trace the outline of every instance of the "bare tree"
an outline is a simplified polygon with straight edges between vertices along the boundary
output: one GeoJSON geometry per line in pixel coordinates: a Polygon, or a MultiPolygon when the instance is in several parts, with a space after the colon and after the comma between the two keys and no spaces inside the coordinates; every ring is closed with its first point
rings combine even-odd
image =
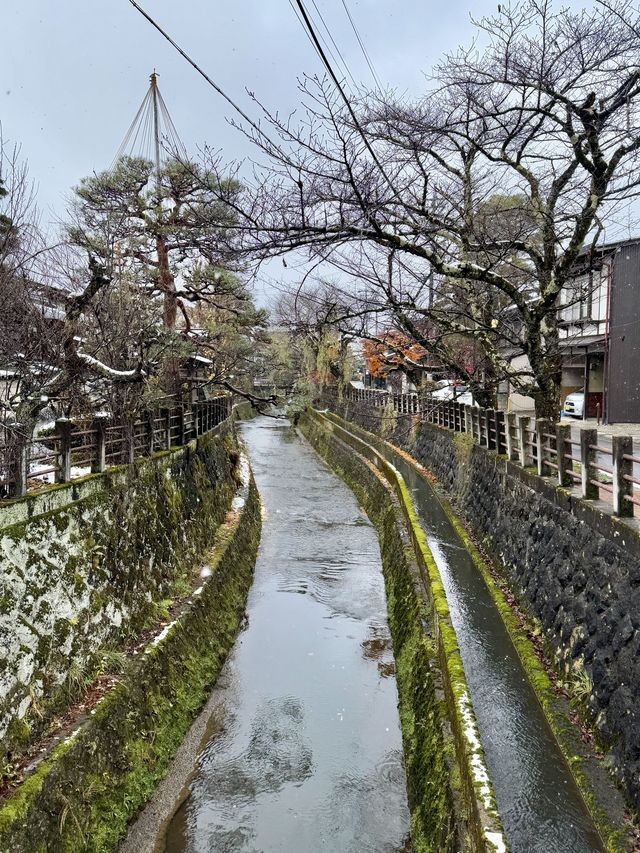
{"type": "Polygon", "coordinates": [[[10,425],[24,400],[40,398],[40,390],[59,372],[61,340],[60,315],[47,297],[47,288],[53,282],[47,282],[43,274],[46,264],[47,247],[40,230],[33,186],[29,179],[27,167],[21,158],[19,148],[0,140],[0,370],[0,395],[1,421],[10,425]]]}
{"type": "MultiPolygon", "coordinates": [[[[416,319],[433,318],[445,339],[462,335],[474,340],[491,367],[492,382],[506,376],[521,392],[533,395],[540,415],[556,416],[559,408],[560,368],[557,315],[561,291],[599,239],[602,221],[638,194],[640,133],[640,19],[637,6],[628,0],[607,0],[586,11],[556,10],[548,0],[522,0],[476,22],[480,37],[476,45],[445,58],[436,70],[432,88],[422,100],[413,103],[388,95],[363,96],[347,110],[330,82],[306,79],[303,84],[308,116],[299,127],[265,111],[266,130],[250,128],[246,132],[270,159],[270,165],[238,198],[225,197],[236,212],[246,251],[262,259],[292,251],[306,251],[313,262],[333,262],[358,282],[364,244],[377,270],[371,282],[397,326],[429,349],[434,343],[422,338],[416,319]],[[519,199],[498,228],[488,227],[488,210],[496,196],[519,199]],[[516,370],[510,359],[516,349],[527,355],[528,367],[516,370]],[[438,276],[438,298],[428,304],[430,276],[438,276]],[[383,273],[391,254],[401,277],[383,273]]],[[[208,167],[215,172],[215,158],[209,158],[208,167]]]]}

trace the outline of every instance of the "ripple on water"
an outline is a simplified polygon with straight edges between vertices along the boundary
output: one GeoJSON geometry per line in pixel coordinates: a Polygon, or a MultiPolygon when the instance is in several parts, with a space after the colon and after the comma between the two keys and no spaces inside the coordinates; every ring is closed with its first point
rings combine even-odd
{"type": "Polygon", "coordinates": [[[280,424],[257,420],[242,428],[265,511],[262,537],[248,609],[248,623],[223,670],[225,718],[203,750],[187,798],[171,820],[166,836],[166,853],[397,853],[404,850],[409,824],[395,685],[377,537],[348,488],[322,464],[309,446],[280,424]]]}

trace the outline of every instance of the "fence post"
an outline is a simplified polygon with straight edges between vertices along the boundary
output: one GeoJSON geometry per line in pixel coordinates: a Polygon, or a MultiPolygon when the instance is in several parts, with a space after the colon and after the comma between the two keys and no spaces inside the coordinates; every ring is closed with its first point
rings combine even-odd
{"type": "Polygon", "coordinates": [[[515,418],[515,414],[511,413],[507,413],[505,416],[505,428],[506,452],[507,458],[512,461],[517,459],[517,450],[514,439],[515,418]]]}
{"type": "Polygon", "coordinates": [[[530,422],[530,418],[526,416],[520,416],[517,418],[518,424],[519,454],[520,460],[520,464],[523,468],[527,468],[528,456],[527,449],[528,431],[530,422]]]}
{"type": "Polygon", "coordinates": [[[499,455],[503,455],[506,452],[505,447],[505,442],[502,437],[502,432],[501,430],[503,413],[498,410],[494,410],[495,442],[496,440],[496,451],[499,455]]]}
{"type": "Polygon", "coordinates": [[[482,425],[484,429],[484,439],[480,443],[488,450],[491,446],[491,433],[489,429],[489,426],[491,422],[491,417],[488,409],[482,409],[482,425]]]}
{"type": "Polygon", "coordinates": [[[153,411],[147,413],[145,421],[147,433],[148,441],[147,443],[148,455],[153,455],[155,447],[155,436],[154,432],[155,426],[155,415],[153,411]]]}
{"type": "Polygon", "coordinates": [[[64,483],[69,481],[71,476],[71,436],[73,428],[72,422],[66,418],[60,418],[55,421],[56,432],[59,436],[59,448],[57,456],[57,469],[55,473],[55,481],[59,483],[64,483]]]}
{"type": "Polygon", "coordinates": [[[160,416],[162,420],[164,425],[165,441],[164,443],[165,445],[164,449],[168,450],[171,446],[171,408],[160,408],[160,416]]]}
{"type": "Polygon", "coordinates": [[[135,458],[135,421],[129,421],[125,426],[125,432],[126,450],[127,454],[126,458],[129,465],[133,465],[135,458]]]}
{"type": "Polygon", "coordinates": [[[29,469],[29,448],[30,446],[29,437],[22,432],[23,425],[16,422],[14,433],[16,438],[15,447],[15,492],[18,497],[25,495],[27,491],[27,484],[29,469]]]}
{"type": "Polygon", "coordinates": [[[550,423],[548,419],[538,418],[535,422],[536,443],[537,453],[537,468],[539,476],[546,476],[546,466],[545,465],[547,453],[545,433],[550,429],[550,423]]]}
{"type": "Polygon", "coordinates": [[[566,458],[566,454],[567,447],[573,447],[570,443],[571,427],[569,424],[557,424],[555,428],[556,436],[557,463],[558,485],[562,487],[571,486],[573,481],[568,472],[572,462],[566,458]]]}
{"type": "Polygon", "coordinates": [[[613,436],[612,440],[613,500],[613,508],[616,515],[623,517],[632,517],[634,512],[634,506],[631,501],[625,500],[625,496],[631,497],[633,493],[633,483],[629,478],[633,476],[633,461],[622,458],[626,455],[633,456],[633,438],[626,436],[613,436]]]}
{"type": "Polygon", "coordinates": [[[597,430],[591,429],[581,430],[580,437],[581,461],[581,496],[585,499],[599,499],[599,488],[592,481],[596,479],[597,471],[593,466],[597,452],[591,449],[590,445],[597,445],[597,441],[598,437],[597,430]]]}
{"type": "Polygon", "coordinates": [[[186,424],[184,404],[181,404],[178,411],[179,419],[179,431],[180,445],[184,445],[186,442],[186,424]]]}
{"type": "Polygon", "coordinates": [[[106,424],[109,417],[105,414],[97,414],[93,420],[93,427],[96,437],[96,447],[95,456],[91,468],[92,473],[102,473],[106,468],[106,424]]]}

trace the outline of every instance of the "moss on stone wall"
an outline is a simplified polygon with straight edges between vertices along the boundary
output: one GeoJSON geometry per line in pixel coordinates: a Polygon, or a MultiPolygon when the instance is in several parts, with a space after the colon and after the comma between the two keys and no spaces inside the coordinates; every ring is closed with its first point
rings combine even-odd
{"type": "Polygon", "coordinates": [[[238,629],[251,580],[260,534],[260,508],[256,487],[251,480],[244,509],[208,560],[213,572],[187,611],[159,643],[149,648],[126,673],[121,682],[100,703],[94,716],[49,757],[0,810],[0,853],[42,853],[88,851],[99,853],[115,850],[128,822],[152,793],[215,680],[238,629]]]}
{"type": "MultiPolygon", "coordinates": [[[[521,660],[530,682],[606,848],[611,853],[628,850],[633,846],[622,799],[609,780],[602,762],[595,757],[592,749],[580,739],[580,733],[571,721],[567,704],[555,691],[550,676],[537,655],[528,634],[543,634],[540,623],[531,617],[526,607],[518,603],[519,617],[515,614],[505,594],[505,589],[514,597],[513,583],[506,580],[500,586],[494,579],[492,572],[440,489],[438,489],[439,500],[484,580],[521,660]]],[[[428,442],[435,458],[449,458],[450,464],[439,468],[437,477],[446,481],[454,495],[467,495],[470,501],[478,485],[477,468],[487,460],[496,477],[496,467],[490,463],[496,456],[476,446],[470,436],[457,434],[430,424],[424,424],[421,443],[407,442],[407,436],[399,436],[405,458],[417,464],[416,472],[425,477],[424,470],[406,451],[417,454],[425,462],[424,442],[428,442]]],[[[362,438],[375,443],[378,438],[357,425],[349,424],[349,428],[362,438]]],[[[494,487],[505,488],[497,479],[494,487]]],[[[496,560],[492,567],[496,570],[500,561],[496,560]]],[[[523,489],[522,500],[526,502],[527,496],[523,489]]]]}
{"type": "MultiPolygon", "coordinates": [[[[87,478],[86,483],[73,482],[57,490],[53,509],[41,495],[29,495],[21,501],[28,506],[20,521],[2,527],[6,508],[0,509],[0,601],[0,640],[5,652],[2,664],[3,683],[0,695],[0,764],[15,757],[46,725],[50,719],[67,705],[80,677],[90,680],[94,655],[102,646],[117,647],[139,632],[156,613],[157,603],[171,597],[192,571],[226,513],[235,490],[238,452],[232,433],[223,425],[217,435],[211,432],[183,448],[159,453],[152,457],[87,478]],[[23,719],[31,737],[23,737],[24,728],[10,723],[23,719]]],[[[7,512],[14,519],[23,505],[14,503],[7,512]]]]}

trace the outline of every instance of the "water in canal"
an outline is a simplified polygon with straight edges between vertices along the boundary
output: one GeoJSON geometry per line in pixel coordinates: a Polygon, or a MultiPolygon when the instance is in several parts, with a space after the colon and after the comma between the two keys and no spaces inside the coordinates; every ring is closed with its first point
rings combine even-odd
{"type": "Polygon", "coordinates": [[[404,477],[442,578],[459,644],[489,771],[493,782],[498,807],[511,853],[585,853],[604,850],[588,813],[525,674],[519,658],[484,582],[432,489],[411,464],[380,442],[376,446],[404,477]]]}
{"type": "Polygon", "coordinates": [[[377,535],[346,486],[323,464],[305,441],[291,431],[287,422],[261,417],[241,427],[263,504],[263,530],[254,583],[249,597],[246,626],[226,664],[215,691],[215,708],[209,727],[211,735],[202,752],[187,795],[171,821],[158,850],[218,853],[318,853],[393,853],[407,849],[409,822],[394,672],[377,535]]]}

